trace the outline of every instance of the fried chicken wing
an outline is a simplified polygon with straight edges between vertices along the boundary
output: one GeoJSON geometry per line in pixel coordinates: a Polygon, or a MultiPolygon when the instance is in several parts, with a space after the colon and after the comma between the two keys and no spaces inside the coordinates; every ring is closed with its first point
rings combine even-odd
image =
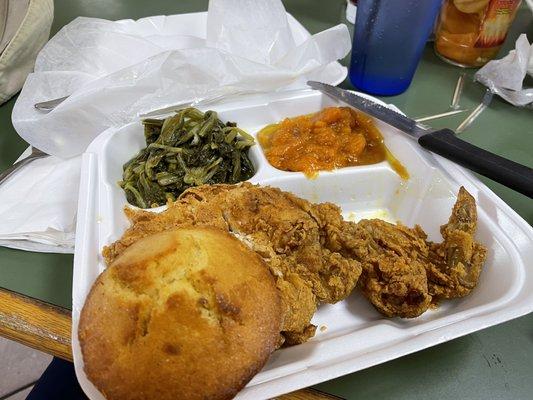
{"type": "Polygon", "coordinates": [[[363,293],[378,310],[389,317],[416,317],[426,311],[432,303],[436,303],[443,298],[454,298],[466,296],[477,283],[481,269],[486,257],[486,249],[474,240],[477,223],[475,199],[462,187],[448,223],[442,226],[441,231],[444,241],[438,244],[427,241],[427,236],[418,225],[411,229],[400,224],[396,225],[379,220],[363,220],[345,229],[341,240],[346,250],[362,263],[363,271],[358,285],[363,293]]]}
{"type": "Polygon", "coordinates": [[[424,265],[417,260],[391,255],[380,254],[369,259],[364,265],[364,272],[360,283],[360,287],[363,293],[367,298],[380,312],[388,317],[400,316],[406,318],[416,317],[426,311],[431,303],[431,297],[428,292],[428,285],[424,265]]]}
{"type": "MultiPolygon", "coordinates": [[[[319,303],[334,303],[347,297],[355,286],[361,272],[361,266],[357,260],[344,256],[328,245],[328,227],[330,223],[315,205],[278,189],[254,186],[248,183],[237,185],[219,185],[203,186],[186,190],[175,203],[170,203],[167,210],[159,214],[128,209],[127,214],[132,223],[121,239],[104,249],[104,257],[109,264],[127,247],[142,237],[153,233],[186,225],[210,225],[229,231],[255,251],[265,260],[277,281],[277,286],[281,293],[283,310],[283,335],[287,344],[301,343],[313,336],[316,328],[309,323],[319,303]]],[[[330,204],[321,206],[330,210],[337,220],[342,220],[339,208],[330,204]]]]}
{"type": "Polygon", "coordinates": [[[427,270],[430,294],[436,298],[455,298],[467,296],[478,282],[482,266],[486,258],[486,248],[474,240],[474,236],[477,226],[477,211],[474,199],[462,186],[448,223],[440,228],[444,241],[438,244],[430,243],[430,255],[427,270]]]}
{"type": "Polygon", "coordinates": [[[429,250],[425,241],[426,236],[419,226],[411,229],[399,224],[395,225],[381,220],[361,220],[356,226],[355,236],[362,237],[366,247],[353,248],[354,256],[362,262],[363,270],[359,285],[363,293],[376,308],[386,316],[415,317],[426,311],[431,302],[425,268],[420,259],[427,257],[429,250]]]}

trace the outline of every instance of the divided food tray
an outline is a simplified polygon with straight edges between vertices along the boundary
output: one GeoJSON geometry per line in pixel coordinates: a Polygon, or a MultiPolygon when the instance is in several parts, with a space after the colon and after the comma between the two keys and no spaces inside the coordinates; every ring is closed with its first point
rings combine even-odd
{"type": "MultiPolygon", "coordinates": [[[[269,398],[375,365],[523,315],[533,310],[533,273],[527,262],[533,258],[533,229],[468,171],[423,149],[390,126],[376,121],[388,147],[412,175],[408,181],[402,180],[386,162],[372,165],[343,168],[330,172],[321,172],[316,179],[309,180],[301,173],[280,171],[270,166],[258,144],[250,149],[250,158],[258,170],[250,182],[278,187],[314,202],[332,201],[342,208],[345,218],[354,219],[378,217],[412,226],[418,223],[428,234],[430,240],[441,241],[439,227],[448,221],[458,188],[462,185],[476,198],[478,207],[478,226],[477,239],[488,247],[488,257],[478,285],[470,296],[447,302],[415,319],[384,318],[356,290],[345,300],[334,305],[321,305],[313,320],[318,327],[316,336],[304,344],[276,351],[267,364],[238,395],[239,399],[269,398]]],[[[108,130],[95,139],[83,157],[73,287],[73,352],[77,376],[86,394],[93,400],[104,398],[85,376],[77,334],[79,314],[92,283],[105,266],[100,254],[103,246],[119,238],[128,226],[123,210],[127,203],[124,193],[116,183],[121,179],[122,165],[145,146],[142,123],[135,122],[118,129],[108,130]]],[[[221,120],[238,122],[238,126],[255,136],[262,127],[285,118],[318,111],[327,106],[343,105],[315,91],[303,90],[265,95],[254,95],[208,107],[218,112],[221,120]]]]}

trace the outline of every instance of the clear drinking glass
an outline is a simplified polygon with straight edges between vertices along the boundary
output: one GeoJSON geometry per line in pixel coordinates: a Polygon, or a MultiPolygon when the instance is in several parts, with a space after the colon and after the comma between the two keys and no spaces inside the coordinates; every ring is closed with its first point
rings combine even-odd
{"type": "Polygon", "coordinates": [[[365,92],[380,95],[395,95],[401,93],[407,89],[411,82],[426,42],[431,32],[442,2],[442,0],[358,0],[356,20],[354,32],[351,63],[349,72],[350,80],[355,87],[365,92]]]}

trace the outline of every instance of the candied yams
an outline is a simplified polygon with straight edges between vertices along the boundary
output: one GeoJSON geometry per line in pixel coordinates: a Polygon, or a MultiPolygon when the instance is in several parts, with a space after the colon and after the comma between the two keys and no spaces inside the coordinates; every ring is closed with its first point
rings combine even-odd
{"type": "Polygon", "coordinates": [[[348,107],[328,107],[317,113],[285,119],[277,124],[269,125],[259,132],[258,139],[264,150],[268,161],[276,168],[287,171],[300,171],[311,177],[321,170],[330,170],[343,167],[378,163],[388,158],[381,134],[369,117],[348,107]]]}

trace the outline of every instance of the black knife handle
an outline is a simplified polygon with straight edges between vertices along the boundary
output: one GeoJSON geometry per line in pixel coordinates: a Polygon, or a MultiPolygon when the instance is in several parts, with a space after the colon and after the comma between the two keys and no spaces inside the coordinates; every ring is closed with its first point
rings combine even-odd
{"type": "Polygon", "coordinates": [[[484,176],[502,184],[527,196],[533,199],[533,169],[517,163],[484,150],[460,139],[456,135],[452,130],[447,129],[443,129],[422,136],[418,139],[418,143],[423,147],[484,176]]]}

